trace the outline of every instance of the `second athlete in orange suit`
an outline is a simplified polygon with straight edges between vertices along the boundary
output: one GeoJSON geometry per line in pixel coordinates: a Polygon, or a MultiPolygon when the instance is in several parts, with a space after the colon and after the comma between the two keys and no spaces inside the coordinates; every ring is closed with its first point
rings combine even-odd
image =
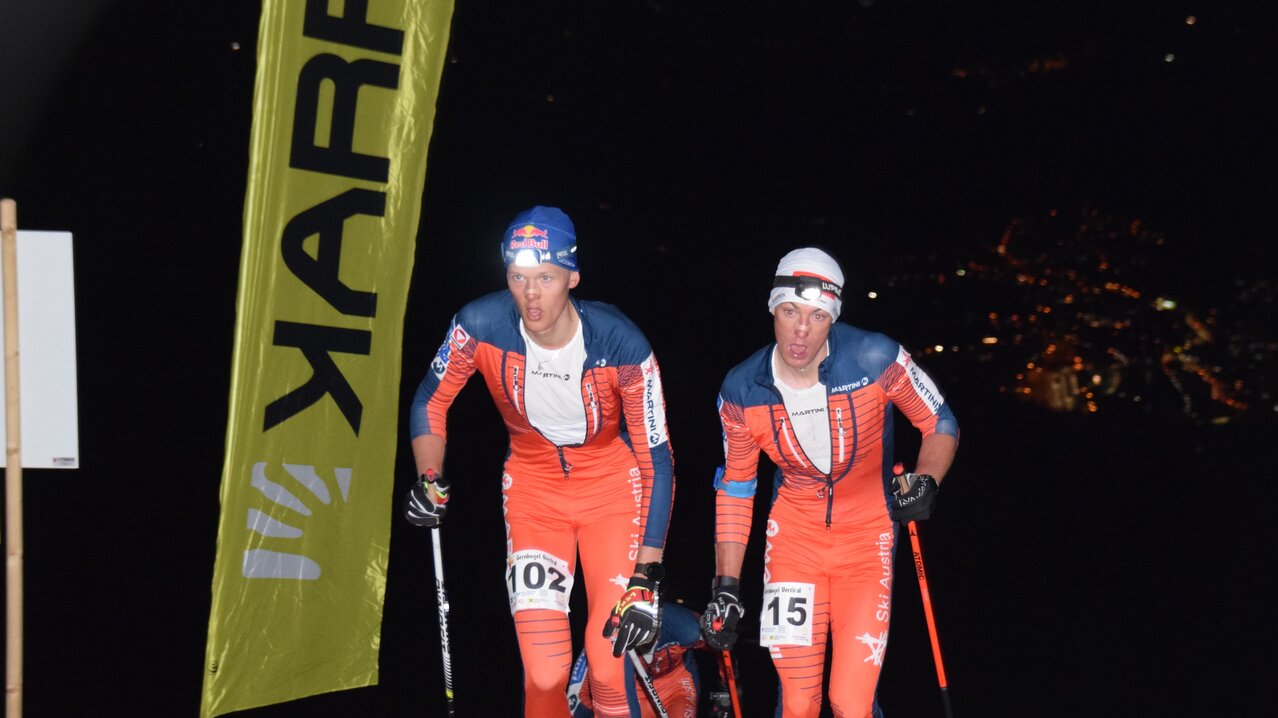
{"type": "Polygon", "coordinates": [[[781,683],[780,710],[785,718],[815,718],[820,713],[827,640],[833,641],[829,699],[835,716],[850,718],[878,715],[875,691],[888,634],[896,521],[926,519],[957,448],[958,428],[953,412],[933,382],[899,343],[884,335],[837,322],[842,306],[843,271],[832,257],[817,248],[801,248],[780,260],[769,301],[776,340],[731,370],[722,384],[718,405],[725,446],[725,464],[716,478],[716,572],[711,603],[703,614],[703,631],[710,646],[730,649],[743,611],[739,579],[751,523],[759,451],[764,451],[778,468],[775,499],[767,522],[760,644],[768,647],[781,683]],[[922,435],[912,490],[903,495],[893,492],[893,404],[922,435]]]}

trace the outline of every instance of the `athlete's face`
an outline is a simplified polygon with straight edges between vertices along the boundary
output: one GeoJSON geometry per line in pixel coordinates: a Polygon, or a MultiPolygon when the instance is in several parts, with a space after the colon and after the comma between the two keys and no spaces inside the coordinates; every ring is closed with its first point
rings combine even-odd
{"type": "Polygon", "coordinates": [[[829,313],[822,309],[792,302],[785,302],[778,305],[774,311],[774,330],[780,356],[786,365],[797,371],[803,372],[823,358],[825,345],[833,320],[829,313]]]}
{"type": "Polygon", "coordinates": [[[535,337],[546,335],[557,338],[554,329],[573,328],[571,313],[567,311],[569,303],[569,290],[577,286],[580,274],[550,263],[543,263],[536,267],[521,267],[511,264],[507,269],[508,288],[514,298],[526,330],[535,337]]]}

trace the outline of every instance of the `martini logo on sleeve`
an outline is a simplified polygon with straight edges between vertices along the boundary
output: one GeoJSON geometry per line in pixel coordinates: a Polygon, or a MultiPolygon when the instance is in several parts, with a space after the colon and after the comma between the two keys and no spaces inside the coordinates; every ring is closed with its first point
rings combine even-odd
{"type": "Polygon", "coordinates": [[[657,446],[667,441],[665,411],[660,373],[654,356],[650,354],[640,365],[644,381],[643,405],[644,411],[644,421],[650,446],[657,446]]]}
{"type": "Polygon", "coordinates": [[[931,410],[933,414],[938,413],[941,406],[944,402],[942,395],[929,376],[915,363],[903,347],[899,349],[896,361],[905,370],[914,391],[925,403],[931,410]]]}

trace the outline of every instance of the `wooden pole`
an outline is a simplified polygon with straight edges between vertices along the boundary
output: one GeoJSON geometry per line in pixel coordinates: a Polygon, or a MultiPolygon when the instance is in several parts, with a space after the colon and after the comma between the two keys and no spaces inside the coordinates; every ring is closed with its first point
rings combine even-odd
{"type": "Polygon", "coordinates": [[[7,429],[5,531],[7,593],[6,718],[20,718],[22,713],[23,613],[22,467],[20,445],[19,348],[18,319],[16,231],[17,227],[16,204],[12,199],[2,199],[0,203],[0,258],[3,262],[4,331],[4,356],[6,403],[5,412],[7,429]]]}

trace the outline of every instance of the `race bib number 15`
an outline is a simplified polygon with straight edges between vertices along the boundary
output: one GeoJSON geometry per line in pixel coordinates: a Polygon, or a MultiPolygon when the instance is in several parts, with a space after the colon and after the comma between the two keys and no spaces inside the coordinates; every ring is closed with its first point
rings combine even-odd
{"type": "Polygon", "coordinates": [[[528,549],[515,552],[507,558],[506,582],[512,613],[525,609],[549,609],[569,613],[569,599],[574,579],[566,561],[541,550],[528,549]]]}
{"type": "Polygon", "coordinates": [[[795,582],[766,583],[763,593],[763,607],[760,619],[760,646],[785,645],[810,646],[812,642],[814,584],[795,582]]]}

